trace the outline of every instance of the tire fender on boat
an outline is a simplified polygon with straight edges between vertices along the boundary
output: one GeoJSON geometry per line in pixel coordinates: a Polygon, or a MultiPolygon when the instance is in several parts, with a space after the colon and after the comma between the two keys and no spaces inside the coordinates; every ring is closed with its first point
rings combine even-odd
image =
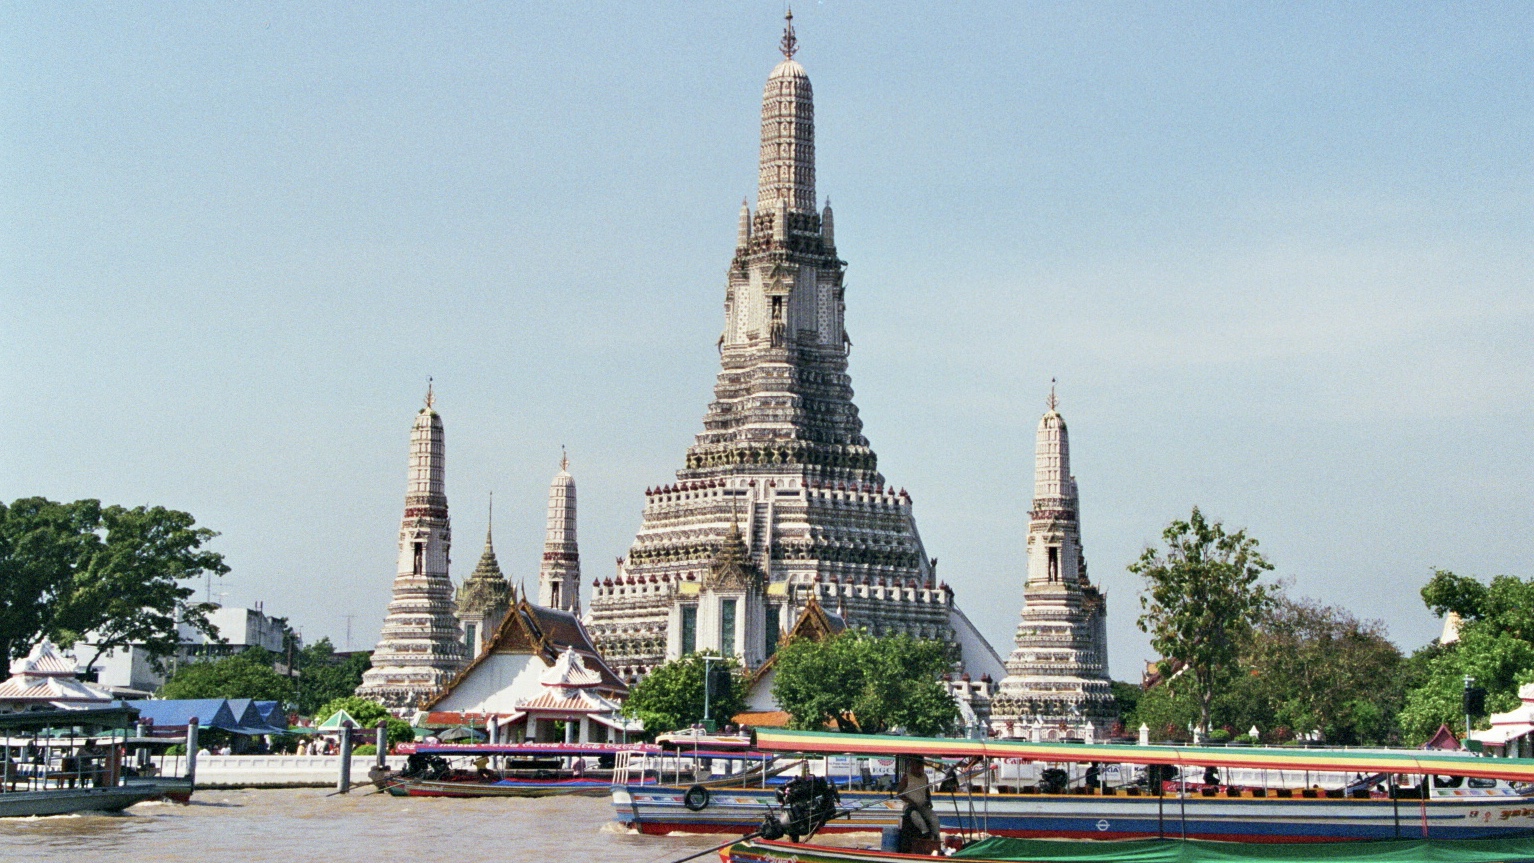
{"type": "Polygon", "coordinates": [[[703,810],[710,804],[710,791],[702,785],[692,785],[685,793],[683,797],[684,806],[689,810],[695,812],[703,810]]]}

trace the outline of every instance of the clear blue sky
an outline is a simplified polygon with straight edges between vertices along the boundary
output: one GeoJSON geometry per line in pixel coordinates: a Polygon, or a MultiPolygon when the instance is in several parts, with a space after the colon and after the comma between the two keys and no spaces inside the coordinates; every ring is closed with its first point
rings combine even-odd
{"type": "MultiPolygon", "coordinates": [[[[514,579],[535,580],[547,483],[566,443],[579,486],[584,573],[606,577],[638,528],[643,488],[670,480],[711,396],[724,285],[741,196],[754,194],[760,89],[775,60],[782,8],[777,2],[642,4],[9,4],[0,9],[0,379],[12,419],[0,425],[0,493],[186,508],[213,529],[234,571],[217,588],[231,604],[262,601],[315,636],[372,646],[390,591],[410,423],[431,374],[446,425],[457,578],[467,575],[481,551],[486,493],[495,490],[499,560],[514,579]]],[[[1053,376],[1070,429],[1091,575],[1109,591],[1114,676],[1134,680],[1149,648],[1134,626],[1137,584],[1124,567],[1191,505],[1253,532],[1294,590],[1383,620],[1407,649],[1438,632],[1416,593],[1433,568],[1534,577],[1534,14],[1527,3],[826,3],[796,8],[802,60],[816,87],[820,191],[835,202],[858,406],[886,477],[911,491],[922,535],[960,601],[1005,654],[1019,608],[1034,429],[1053,376]]]]}

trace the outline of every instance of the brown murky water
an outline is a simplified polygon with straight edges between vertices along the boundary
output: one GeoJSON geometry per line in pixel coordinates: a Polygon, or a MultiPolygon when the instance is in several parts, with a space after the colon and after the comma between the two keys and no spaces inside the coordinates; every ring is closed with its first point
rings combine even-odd
{"type": "MultiPolygon", "coordinates": [[[[324,789],[199,791],[192,805],[143,803],[118,816],[96,815],[0,820],[0,861],[165,861],[169,863],[380,863],[399,860],[426,863],[664,863],[722,842],[726,837],[702,836],[651,837],[627,834],[614,822],[607,798],[484,799],[480,800],[404,799],[362,792],[326,798],[324,789]]],[[[698,858],[713,863],[716,855],[698,858]]]]}

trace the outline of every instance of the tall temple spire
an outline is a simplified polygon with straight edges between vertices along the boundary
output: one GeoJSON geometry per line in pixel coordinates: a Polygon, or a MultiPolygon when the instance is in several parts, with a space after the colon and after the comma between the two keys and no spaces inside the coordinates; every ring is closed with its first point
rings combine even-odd
{"type": "Polygon", "coordinates": [[[1049,409],[1040,420],[1036,434],[1035,509],[1050,510],[1068,510],[1071,520],[1076,518],[1075,491],[1070,471],[1068,435],[1065,422],[1058,410],[1058,400],[1053,382],[1047,402],[1049,409]]]}
{"type": "Polygon", "coordinates": [[[789,11],[781,46],[784,58],[770,73],[763,96],[758,201],[758,210],[771,212],[781,199],[792,212],[813,214],[815,209],[814,126],[813,99],[810,81],[804,69],[793,57],[798,45],[789,11]]]}
{"type": "Polygon", "coordinates": [[[452,677],[468,658],[454,610],[453,587],[448,575],[451,534],[444,477],[445,451],[443,422],[434,408],[434,395],[429,381],[425,407],[418,411],[411,433],[407,493],[399,537],[399,555],[393,591],[380,641],[357,694],[378,701],[399,713],[408,710],[452,677]]]}
{"type": "Polygon", "coordinates": [[[814,596],[822,604],[844,603],[852,625],[947,641],[975,673],[1003,673],[1000,660],[952,603],[952,593],[939,584],[916,527],[909,496],[888,485],[863,431],[849,378],[844,269],[832,241],[830,206],[816,208],[813,88],[796,55],[798,44],[791,17],[786,23],[780,59],[763,88],[756,208],[744,201],[725,285],[719,372],[702,427],[675,478],[646,492],[642,524],[615,577],[595,582],[587,624],[603,654],[625,680],[635,681],[666,660],[713,645],[739,654],[749,668],[764,660],[814,596]],[[721,549],[729,562],[742,548],[755,573],[746,588],[724,590],[711,575],[721,549]]]}
{"type": "Polygon", "coordinates": [[[1070,472],[1068,433],[1053,382],[1036,434],[1035,488],[1026,541],[1027,572],[1023,590],[1024,605],[1016,636],[1016,646],[1006,664],[1008,672],[992,705],[992,725],[1004,737],[1024,736],[1032,724],[1042,722],[1052,740],[1063,725],[1072,736],[1092,738],[1107,731],[1113,719],[1113,703],[1108,678],[1106,648],[1106,596],[1088,580],[1081,542],[1076,481],[1070,472]]]}
{"type": "Polygon", "coordinates": [[[560,471],[552,480],[549,493],[546,538],[539,574],[539,605],[580,614],[580,571],[577,535],[576,510],[577,503],[575,482],[568,470],[568,457],[562,449],[560,471]]]}

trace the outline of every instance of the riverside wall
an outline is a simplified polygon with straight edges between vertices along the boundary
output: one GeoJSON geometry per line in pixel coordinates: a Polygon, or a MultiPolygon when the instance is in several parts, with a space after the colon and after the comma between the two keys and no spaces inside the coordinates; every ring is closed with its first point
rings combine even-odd
{"type": "MultiPolygon", "coordinates": [[[[201,789],[334,787],[338,780],[341,763],[341,756],[255,755],[200,755],[197,760],[196,788],[201,789]]],[[[366,784],[369,770],[376,761],[376,755],[353,755],[351,771],[353,785],[366,784]]],[[[397,770],[405,766],[406,756],[386,756],[388,766],[397,770]]]]}

